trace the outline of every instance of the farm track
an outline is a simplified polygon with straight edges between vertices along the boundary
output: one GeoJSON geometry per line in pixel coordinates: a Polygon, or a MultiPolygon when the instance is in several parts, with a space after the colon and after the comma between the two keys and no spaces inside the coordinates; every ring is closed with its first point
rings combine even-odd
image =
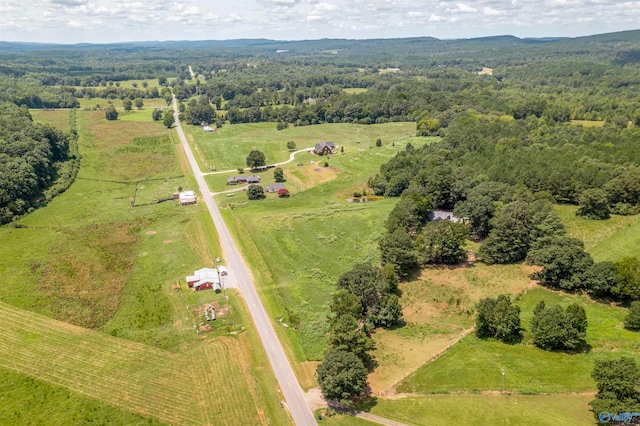
{"type": "Polygon", "coordinates": [[[221,338],[213,343],[205,343],[198,349],[185,354],[176,354],[141,344],[120,339],[57,321],[0,303],[0,366],[117,406],[173,424],[262,424],[267,423],[257,408],[258,402],[247,366],[242,364],[239,343],[229,338],[221,338]]]}

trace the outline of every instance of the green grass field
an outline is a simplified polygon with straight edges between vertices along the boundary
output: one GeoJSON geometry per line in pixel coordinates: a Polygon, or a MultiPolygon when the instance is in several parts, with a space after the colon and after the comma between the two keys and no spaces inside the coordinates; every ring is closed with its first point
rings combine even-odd
{"type": "Polygon", "coordinates": [[[0,397],[3,401],[0,405],[0,423],[9,425],[64,424],[104,424],[149,425],[164,424],[157,419],[143,416],[89,397],[84,397],[64,388],[5,369],[0,367],[0,397]]]}
{"type": "MultiPolygon", "coordinates": [[[[289,151],[286,146],[289,141],[295,142],[297,149],[312,147],[318,142],[333,141],[337,146],[345,146],[345,153],[351,150],[359,151],[368,149],[374,145],[377,138],[381,139],[385,148],[395,142],[403,146],[408,141],[419,143],[420,138],[415,138],[415,123],[391,123],[379,125],[327,124],[297,127],[292,127],[278,131],[275,123],[260,123],[254,124],[224,125],[214,133],[204,133],[199,126],[185,126],[184,130],[192,135],[194,151],[199,154],[199,158],[205,166],[213,165],[219,170],[235,169],[246,166],[246,158],[251,150],[257,149],[265,153],[267,165],[289,160],[289,151]]],[[[390,151],[378,149],[386,154],[390,151]]]]}
{"type": "Polygon", "coordinates": [[[640,250],[640,215],[626,216],[613,215],[609,220],[591,220],[575,216],[576,206],[568,205],[556,205],[556,210],[560,215],[567,228],[568,234],[583,241],[586,249],[597,261],[618,261],[626,257],[635,257],[640,250]]]}
{"type": "Polygon", "coordinates": [[[626,330],[621,325],[627,310],[594,302],[583,296],[569,295],[536,287],[518,298],[515,303],[521,307],[521,324],[525,330],[523,343],[511,345],[494,340],[480,340],[473,335],[465,338],[434,362],[426,365],[402,382],[397,388],[398,392],[434,393],[462,391],[495,391],[501,388],[501,368],[506,368],[505,389],[510,392],[521,393],[551,393],[595,391],[595,384],[590,375],[595,360],[623,355],[635,357],[640,360],[638,353],[640,346],[638,333],[626,330]],[[545,300],[548,307],[559,303],[563,306],[576,302],[585,308],[589,324],[586,339],[589,349],[580,353],[552,352],[539,349],[532,345],[527,331],[533,310],[540,300],[545,300]]]}
{"type": "Polygon", "coordinates": [[[430,395],[396,399],[377,399],[368,410],[372,413],[413,425],[507,425],[556,426],[563,425],[570,426],[595,424],[593,414],[589,411],[588,402],[593,398],[589,396],[560,395],[498,395],[454,394],[452,395],[430,395]]]}
{"type": "MultiPolygon", "coordinates": [[[[105,121],[103,111],[77,111],[82,166],[76,183],[46,206],[22,218],[15,227],[0,227],[0,276],[3,280],[0,293],[3,324],[0,328],[2,368],[20,376],[18,383],[70,395],[70,416],[82,417],[88,408],[100,413],[113,407],[114,415],[134,424],[139,415],[174,424],[237,424],[238,419],[245,424],[290,424],[290,419],[280,405],[278,386],[241,299],[234,292],[218,293],[174,290],[174,284],[200,267],[213,265],[213,259],[221,254],[214,227],[203,206],[179,207],[172,201],[156,203],[193,180],[183,175],[171,135],[161,124],[148,121],[105,121]],[[223,314],[216,322],[207,324],[202,315],[203,305],[216,302],[223,314]],[[194,323],[200,327],[204,334],[195,335],[194,323]],[[94,405],[86,403],[87,396],[95,399],[94,405]],[[45,384],[30,384],[33,377],[45,384]]],[[[39,111],[33,115],[41,122],[65,123],[60,111],[39,111]]],[[[21,391],[6,390],[0,397],[8,407],[18,406],[21,391]]],[[[42,410],[57,411],[56,406],[41,402],[42,410]]],[[[6,414],[16,419],[20,412],[14,409],[6,414]]]]}

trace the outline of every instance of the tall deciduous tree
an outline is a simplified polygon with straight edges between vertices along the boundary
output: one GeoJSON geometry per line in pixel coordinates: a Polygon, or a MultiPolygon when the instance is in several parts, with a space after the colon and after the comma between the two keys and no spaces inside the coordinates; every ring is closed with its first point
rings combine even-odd
{"type": "Polygon", "coordinates": [[[383,236],[379,242],[379,246],[381,258],[381,262],[384,264],[388,263],[393,265],[397,274],[401,277],[406,277],[412,271],[418,267],[418,260],[416,252],[413,245],[413,240],[403,228],[398,228],[392,233],[388,233],[383,236]]]}
{"type": "Polygon", "coordinates": [[[601,220],[602,219],[608,219],[610,216],[610,212],[609,201],[605,190],[597,188],[591,188],[593,189],[588,189],[582,192],[579,197],[579,204],[580,206],[576,212],[576,216],[582,216],[591,219],[601,220]]]}
{"type": "Polygon", "coordinates": [[[175,120],[173,110],[167,110],[164,112],[163,119],[163,123],[165,127],[170,128],[173,126],[175,120]]]}
{"type": "Polygon", "coordinates": [[[284,173],[282,168],[278,167],[274,169],[274,178],[275,182],[285,182],[284,173]]]}
{"type": "Polygon", "coordinates": [[[332,400],[347,402],[352,398],[361,395],[367,387],[367,371],[361,359],[351,352],[334,349],[330,349],[322,363],[318,365],[317,372],[318,382],[325,398],[332,400]]]}
{"type": "Polygon", "coordinates": [[[625,328],[633,330],[640,330],[640,301],[636,301],[631,304],[629,311],[626,316],[624,320],[624,324],[625,328]]]}
{"type": "Polygon", "coordinates": [[[118,113],[115,107],[112,104],[108,106],[105,111],[105,118],[108,120],[117,120],[118,116],[118,113]]]}
{"type": "Polygon", "coordinates": [[[258,150],[252,150],[249,154],[246,159],[246,165],[253,169],[265,166],[266,162],[264,153],[258,150]]]}
{"type": "Polygon", "coordinates": [[[366,364],[370,363],[371,359],[369,353],[374,347],[372,339],[363,331],[361,326],[357,319],[347,313],[338,317],[331,325],[329,336],[329,345],[334,349],[352,352],[366,364]]]}
{"type": "Polygon", "coordinates": [[[531,331],[533,335],[533,340],[535,345],[543,349],[549,350],[566,349],[576,349],[583,343],[588,323],[584,308],[576,304],[569,305],[564,312],[558,305],[547,308],[545,302],[541,301],[536,307],[534,311],[534,315],[531,321],[531,331]]]}
{"type": "Polygon", "coordinates": [[[248,186],[247,191],[247,196],[249,200],[260,200],[265,198],[264,190],[263,189],[261,185],[256,184],[252,184],[248,186]]]}
{"type": "Polygon", "coordinates": [[[519,340],[521,331],[520,322],[520,308],[516,305],[512,305],[509,295],[499,295],[497,299],[488,298],[484,298],[479,301],[476,307],[477,314],[476,319],[476,335],[481,338],[496,338],[508,342],[519,340]]]}

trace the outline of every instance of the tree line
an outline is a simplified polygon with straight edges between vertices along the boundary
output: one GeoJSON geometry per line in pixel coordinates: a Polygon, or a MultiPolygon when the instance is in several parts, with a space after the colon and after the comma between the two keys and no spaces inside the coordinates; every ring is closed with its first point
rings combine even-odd
{"type": "Polygon", "coordinates": [[[0,223],[7,223],[45,203],[58,192],[66,188],[75,177],[78,165],[78,159],[70,146],[78,135],[75,129],[75,113],[70,114],[71,133],[67,134],[50,126],[34,123],[28,109],[5,102],[0,104],[0,223]]]}

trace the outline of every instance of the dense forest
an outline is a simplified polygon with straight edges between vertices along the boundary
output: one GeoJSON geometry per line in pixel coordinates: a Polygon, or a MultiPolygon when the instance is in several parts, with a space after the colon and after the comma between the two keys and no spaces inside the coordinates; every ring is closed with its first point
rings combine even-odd
{"type": "Polygon", "coordinates": [[[32,117],[26,107],[18,107],[10,103],[0,103],[0,223],[7,223],[20,216],[47,202],[54,196],[67,188],[77,173],[79,160],[75,156],[75,137],[74,126],[75,115],[72,110],[70,115],[71,133],[67,134],[50,126],[33,123],[32,117]]]}

